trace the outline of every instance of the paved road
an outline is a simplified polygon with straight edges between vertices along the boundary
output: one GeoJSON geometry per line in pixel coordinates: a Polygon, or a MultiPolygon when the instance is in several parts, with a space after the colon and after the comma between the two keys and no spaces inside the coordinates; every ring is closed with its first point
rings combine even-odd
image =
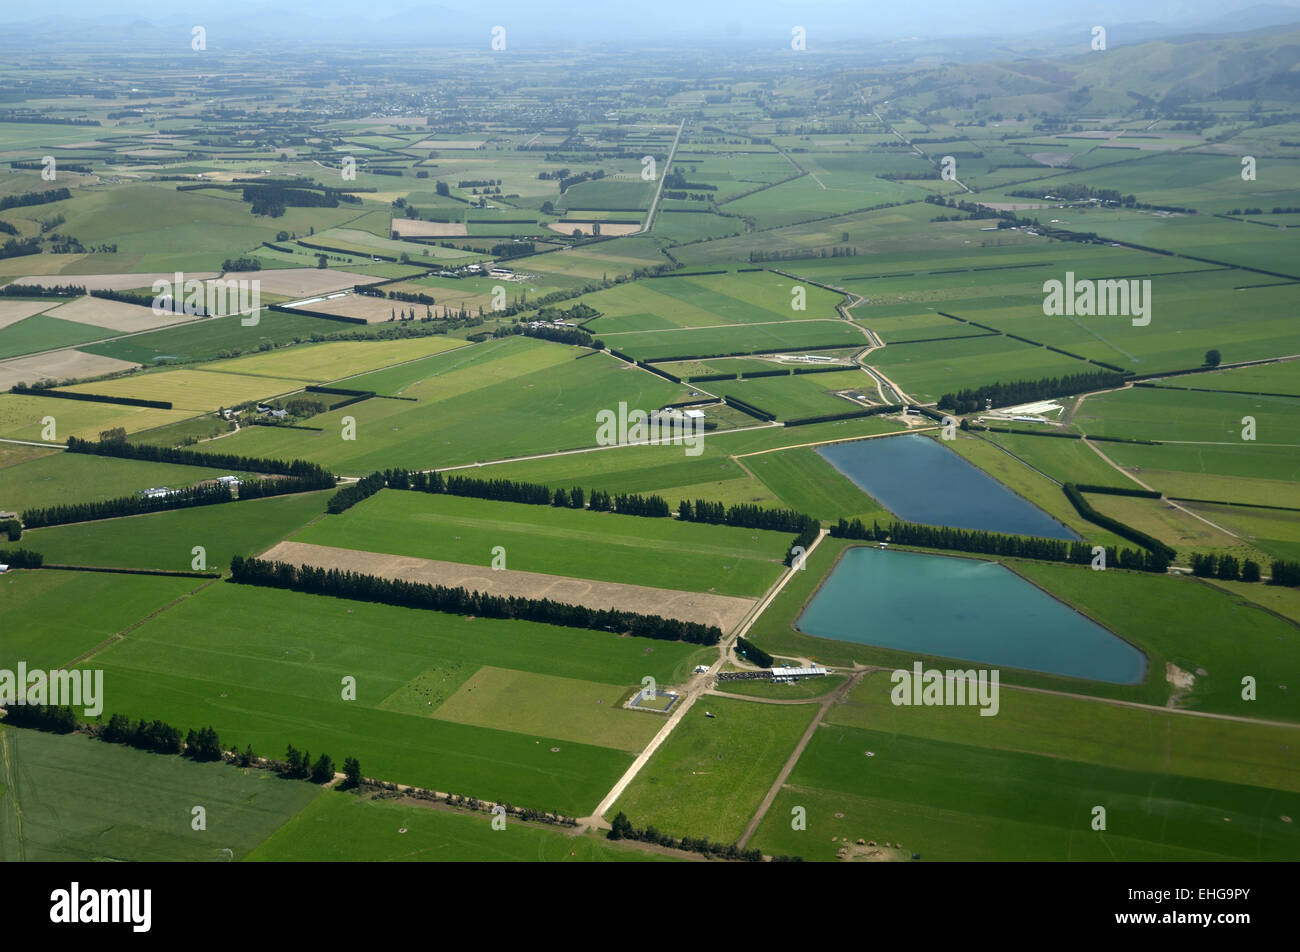
{"type": "MultiPolygon", "coordinates": [[[[715,676],[720,669],[736,639],[747,633],[757,619],[783,589],[799,569],[790,567],[748,614],[743,622],[719,644],[719,656],[706,673],[696,674],[688,684],[684,693],[667,722],[636,758],[629,768],[602,800],[590,816],[579,819],[579,824],[602,829],[610,827],[603,818],[663,742],[668,738],[690,708],[709,688],[715,676]]],[[[804,559],[809,556],[829,533],[825,528],[809,547],[804,559]]]]}

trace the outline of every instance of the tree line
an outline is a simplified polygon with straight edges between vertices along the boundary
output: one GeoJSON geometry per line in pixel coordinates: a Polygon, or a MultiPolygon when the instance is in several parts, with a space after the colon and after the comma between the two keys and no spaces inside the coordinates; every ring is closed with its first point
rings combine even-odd
{"type": "Polygon", "coordinates": [[[213,453],[144,444],[134,444],[124,441],[91,441],[69,436],[66,449],[71,452],[201,467],[233,469],[249,472],[293,476],[304,481],[304,488],[313,489],[334,488],[335,478],[320,465],[300,459],[285,460],[248,457],[230,453],[213,453]]]}
{"type": "Polygon", "coordinates": [[[1081,517],[1147,549],[1159,555],[1167,566],[1176,554],[1174,549],[1156,538],[1121,521],[1096,510],[1083,495],[1083,491],[1101,492],[1120,495],[1144,495],[1143,491],[1117,489],[1109,487],[1089,486],[1081,486],[1067,482],[1062,487],[1067,497],[1081,517]]]}
{"type": "Polygon", "coordinates": [[[112,518],[166,510],[186,508],[231,502],[234,497],[229,487],[223,484],[177,489],[159,497],[131,496],[89,502],[58,504],[49,507],[24,510],[21,517],[24,525],[27,529],[112,518]]]}
{"type": "Polygon", "coordinates": [[[1051,397],[1070,395],[1089,391],[1121,387],[1126,377],[1120,373],[1104,371],[1093,371],[1059,377],[1014,381],[1007,383],[998,382],[972,389],[968,388],[941,396],[937,408],[962,414],[984,409],[987,400],[994,406],[1008,406],[1036,401],[1051,397]]]}
{"type": "MultiPolygon", "coordinates": [[[[764,854],[758,849],[741,850],[735,843],[727,844],[711,841],[706,837],[674,837],[658,830],[652,826],[640,829],[634,827],[621,810],[613,820],[607,838],[613,840],[624,839],[654,843],[669,848],[695,852],[721,859],[751,862],[761,862],[764,854]]],[[[784,856],[773,857],[773,862],[802,862],[801,856],[784,856]]]]}
{"type": "Polygon", "coordinates": [[[13,568],[40,568],[43,563],[43,557],[41,553],[25,549],[0,550],[0,564],[5,564],[13,568]]]}
{"type": "MultiPolygon", "coordinates": [[[[949,550],[1086,565],[1093,560],[1092,546],[1083,541],[1070,541],[898,522],[882,528],[877,521],[867,528],[859,518],[849,521],[842,518],[830,530],[831,537],[857,540],[884,541],[926,548],[949,550]]],[[[1105,547],[1106,566],[1160,573],[1167,571],[1170,558],[1162,551],[1148,551],[1105,547]]]]}
{"type": "Polygon", "coordinates": [[[717,644],[723,634],[717,626],[610,609],[594,609],[542,599],[495,595],[454,587],[386,578],[354,572],[288,564],[235,556],[231,563],[231,578],[233,582],[462,615],[490,618],[525,620],[568,627],[623,632],[642,637],[707,645],[717,644]]]}
{"type": "Polygon", "coordinates": [[[31,192],[0,198],[0,211],[16,207],[22,207],[50,203],[71,198],[71,192],[67,187],[35,192],[31,192]]]}
{"type": "MultiPolygon", "coordinates": [[[[259,761],[250,744],[242,754],[232,747],[228,756],[222,749],[216,730],[211,726],[189,730],[182,741],[182,730],[159,719],[148,721],[142,718],[133,723],[125,714],[113,714],[104,725],[82,725],[71,706],[33,705],[22,704],[7,707],[5,721],[7,725],[63,734],[71,733],[84,726],[90,735],[108,743],[120,744],[163,755],[179,755],[203,762],[227,760],[240,767],[257,766],[259,761]]],[[[307,752],[300,752],[289,744],[284,762],[272,761],[270,765],[286,778],[305,779],[318,784],[330,783],[334,778],[333,762],[328,754],[322,754],[313,765],[307,752]]],[[[344,768],[346,780],[344,787],[358,786],[362,779],[359,761],[347,757],[344,768]]]]}
{"type": "Polygon", "coordinates": [[[821,533],[821,525],[819,521],[803,513],[787,509],[770,509],[751,504],[737,504],[727,508],[723,503],[697,499],[693,504],[686,499],[679,503],[678,518],[688,521],[797,533],[786,554],[783,564],[791,565],[795,557],[794,548],[799,547],[806,552],[821,533]]]}

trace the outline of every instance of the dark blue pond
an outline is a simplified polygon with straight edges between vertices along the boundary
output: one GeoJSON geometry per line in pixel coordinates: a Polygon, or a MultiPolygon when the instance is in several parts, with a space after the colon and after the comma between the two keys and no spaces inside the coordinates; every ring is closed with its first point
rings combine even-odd
{"type": "Polygon", "coordinates": [[[866,493],[904,521],[940,526],[1078,541],[1078,534],[936,441],[918,433],[899,436],[836,444],[819,448],[817,452],[866,493]]]}

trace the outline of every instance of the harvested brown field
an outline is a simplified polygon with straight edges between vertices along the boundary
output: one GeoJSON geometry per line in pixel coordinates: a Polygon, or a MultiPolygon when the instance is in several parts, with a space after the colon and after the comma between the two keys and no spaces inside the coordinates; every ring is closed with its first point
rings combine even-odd
{"type": "Polygon", "coordinates": [[[472,150],[480,149],[485,143],[475,140],[449,140],[443,141],[428,139],[416,143],[409,148],[416,149],[423,149],[472,150]]]}
{"type": "Polygon", "coordinates": [[[155,315],[149,307],[86,296],[60,306],[49,312],[49,316],[88,325],[116,330],[125,333],[150,330],[197,319],[196,316],[169,313],[164,316],[155,315]]]}
{"type": "MultiPolygon", "coordinates": [[[[150,272],[146,273],[73,274],[23,276],[15,279],[14,283],[24,285],[54,286],[61,285],[79,285],[89,290],[112,290],[149,289],[156,280],[175,281],[175,272],[150,272]]],[[[216,272],[207,271],[203,272],[186,272],[182,278],[204,280],[220,276],[216,272]]]]}
{"type": "MultiPolygon", "coordinates": [[[[551,222],[547,227],[551,230],[561,234],[570,235],[576,230],[580,231],[584,236],[594,234],[594,224],[590,222],[551,222]]],[[[599,224],[601,236],[621,236],[636,233],[642,226],[638,224],[615,224],[603,222],[595,224],[599,224]]]]}
{"type": "Polygon", "coordinates": [[[448,237],[453,236],[460,237],[467,236],[467,226],[460,222],[440,222],[395,218],[392,221],[392,231],[401,237],[448,237]]]}
{"type": "Polygon", "coordinates": [[[295,298],[310,295],[327,293],[350,288],[358,284],[369,284],[378,280],[372,276],[331,269],[301,268],[288,268],[234,273],[228,274],[225,279],[259,280],[261,293],[287,296],[295,298]]]}
{"type": "MultiPolygon", "coordinates": [[[[389,320],[396,308],[408,309],[412,305],[387,299],[354,294],[349,294],[336,298],[316,301],[302,305],[304,310],[363,319],[370,323],[376,323],[389,320]]],[[[420,305],[415,305],[420,315],[424,313],[420,305]]]]}
{"type": "Polygon", "coordinates": [[[387,578],[452,586],[498,595],[541,598],[598,609],[616,609],[715,625],[726,632],[737,626],[755,603],[754,599],[679,591],[628,584],[604,582],[512,570],[493,571],[488,567],[283,541],[258,557],[265,559],[324,568],[355,571],[387,578]]]}
{"type": "Polygon", "coordinates": [[[0,304],[0,330],[3,328],[55,306],[55,302],[47,300],[41,301],[2,300],[0,304]]]}
{"type": "Polygon", "coordinates": [[[140,364],[82,352],[71,348],[48,353],[14,358],[0,362],[0,390],[7,390],[16,383],[23,382],[30,384],[49,378],[59,380],[94,376],[137,368],[140,364]]]}

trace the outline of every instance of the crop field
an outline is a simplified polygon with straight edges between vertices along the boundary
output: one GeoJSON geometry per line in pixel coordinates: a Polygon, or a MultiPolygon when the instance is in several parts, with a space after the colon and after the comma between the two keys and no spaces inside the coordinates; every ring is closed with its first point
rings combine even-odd
{"type": "Polygon", "coordinates": [[[808,320],[731,326],[657,331],[623,332],[601,335],[607,345],[640,360],[663,360],[693,356],[706,356],[781,350],[796,351],[805,348],[849,347],[867,343],[861,329],[845,321],[808,320]]]}
{"type": "Polygon", "coordinates": [[[70,391],[171,402],[175,408],[171,413],[183,411],[204,412],[250,400],[264,398],[299,390],[311,381],[307,380],[208,370],[176,369],[141,374],[69,387],[70,391]]]}
{"type": "Polygon", "coordinates": [[[832,860],[847,843],[861,840],[894,846],[884,854],[892,859],[1017,861],[1278,860],[1294,855],[1296,833],[1281,817],[1292,815],[1300,795],[1223,780],[1202,780],[1151,771],[1080,763],[1076,761],[850,727],[832,726],[819,729],[773,806],[756,840],[768,852],[796,851],[808,858],[832,860]],[[788,821],[793,803],[807,807],[808,830],[792,831],[788,821]],[[1091,826],[1096,804],[1106,808],[1106,831],[1094,831],[1091,826]]]}
{"type": "Polygon", "coordinates": [[[789,541],[785,533],[683,522],[669,518],[649,518],[408,491],[386,490],[338,515],[329,516],[293,536],[293,541],[484,565],[492,564],[495,547],[505,548],[506,568],[565,576],[749,596],[761,595],[774,580],[789,541]]]}
{"type": "MultiPolygon", "coordinates": [[[[216,444],[223,451],[255,456],[276,455],[296,457],[322,463],[346,474],[363,474],[386,467],[430,468],[493,458],[508,458],[597,445],[597,413],[604,408],[617,413],[620,403],[649,410],[683,398],[683,388],[602,354],[576,358],[566,346],[527,338],[514,338],[499,342],[493,341],[432,358],[443,373],[424,365],[420,382],[402,386],[399,392],[417,402],[372,400],[313,417],[311,425],[322,427],[324,432],[245,430],[216,444]],[[355,440],[340,440],[344,415],[356,418],[355,440]]],[[[343,386],[389,392],[388,371],[346,380],[343,386]]],[[[399,380],[406,368],[396,368],[399,380]]]]}
{"type": "Polygon", "coordinates": [[[113,335],[113,331],[100,327],[64,320],[45,314],[37,314],[0,328],[0,359],[96,341],[113,335]]]}
{"type": "Polygon", "coordinates": [[[361,18],[316,8],[245,17],[255,51],[214,18],[194,48],[143,7],[108,30],[81,11],[0,16],[0,359],[0,683],[18,665],[103,672],[103,724],[115,714],[187,731],[212,726],[225,751],[252,749],[268,770],[149,754],[84,736],[42,735],[0,708],[0,859],[485,862],[734,861],[1282,862],[1300,859],[1300,589],[1292,584],[1300,552],[1300,126],[1293,80],[1300,21],[1241,0],[1199,18],[1139,9],[1104,54],[1030,4],[990,46],[926,25],[925,10],[808,12],[809,35],[751,4],[684,18],[530,14],[490,29],[379,1],[361,18]],[[384,581],[652,616],[718,626],[713,645],[409,607],[384,581]],[[385,488],[398,470],[664,500],[668,518],[385,488]],[[302,467],[326,471],[332,488],[120,517],[89,505],[302,467]],[[890,670],[1000,664],[999,717],[956,706],[894,706],[890,670]],[[261,319],[151,313],[156,281],[257,281],[261,319]],[[326,596],[233,581],[235,558],[313,567],[326,596]],[[361,764],[360,785],[279,780],[289,748],[361,764]],[[832,670],[794,683],[715,680],[761,655],[832,670]],[[117,441],[131,454],[228,463],[194,466],[67,452],[69,438],[117,441]],[[799,525],[783,532],[677,519],[682,501],[731,506],[733,522],[799,525]],[[575,826],[492,819],[492,801],[579,818],[575,826]],[[939,443],[970,464],[948,473],[900,452],[939,443]],[[37,509],[76,504],[75,523],[33,529],[37,509]],[[991,535],[1060,530],[1078,551],[991,535]],[[979,523],[987,534],[898,529],[899,512],[923,526],[979,523]],[[637,425],[692,413],[703,432],[637,425]],[[193,804],[210,806],[208,835],[189,830],[193,804]],[[872,451],[900,451],[885,473],[870,468],[872,451]],[[653,679],[654,701],[628,708],[653,679]]]}
{"type": "MultiPolygon", "coordinates": [[[[0,469],[0,510],[16,511],[74,501],[87,502],[123,497],[151,487],[183,488],[224,475],[244,476],[240,472],[62,452],[56,452],[0,469]]],[[[73,401],[50,401],[64,404],[73,401]]]]}
{"type": "Polygon", "coordinates": [[[689,710],[668,740],[660,747],[606,816],[624,812],[635,828],[654,826],[673,835],[703,836],[728,843],[737,840],[817,710],[816,705],[773,705],[716,697],[703,697],[689,710]]]}
{"type": "Polygon", "coordinates": [[[123,337],[82,346],[86,352],[148,365],[171,360],[213,359],[234,352],[255,352],[264,344],[280,345],[298,339],[309,339],[315,334],[334,334],[348,331],[351,327],[336,321],[263,309],[257,326],[245,327],[237,315],[195,321],[167,329],[123,337]]]}
{"type": "Polygon", "coordinates": [[[628,763],[628,756],[612,749],[553,738],[541,724],[527,734],[430,718],[380,706],[382,702],[433,666],[466,661],[603,684],[638,684],[647,675],[669,684],[687,670],[698,650],[690,646],[524,622],[479,619],[218,583],[192,598],[172,606],[93,658],[93,666],[104,669],[109,712],[161,718],[172,723],[212,724],[225,742],[276,755],[288,744],[333,756],[338,762],[364,748],[368,774],[416,785],[578,813],[589,810],[628,763]],[[356,701],[343,700],[339,680],[346,675],[356,678],[356,701]]]}
{"type": "Polygon", "coordinates": [[[475,671],[458,690],[439,705],[432,716],[449,721],[532,734],[538,724],[544,724],[557,739],[637,752],[649,742],[662,725],[658,720],[621,707],[620,701],[629,693],[625,687],[484,666],[475,671]]]}
{"type": "Polygon", "coordinates": [[[23,619],[22,626],[8,629],[0,654],[0,667],[12,671],[19,660],[25,660],[32,669],[64,666],[134,624],[140,619],[202,586],[203,579],[63,571],[15,570],[0,577],[0,591],[4,591],[6,612],[23,619]]]}
{"type": "Polygon", "coordinates": [[[490,815],[432,807],[417,801],[360,798],[342,792],[320,796],[273,834],[247,857],[249,861],[280,862],[636,862],[672,861],[672,857],[617,846],[593,835],[580,836],[540,824],[509,821],[504,831],[492,829],[490,815]]]}
{"type": "Polygon", "coordinates": [[[48,562],[113,567],[191,571],[197,557],[192,548],[203,547],[203,562],[210,570],[224,570],[233,555],[252,556],[323,513],[329,494],[319,492],[244,501],[32,530],[24,536],[24,544],[43,553],[48,562]]]}
{"type": "Polygon", "coordinates": [[[585,297],[581,301],[601,312],[602,316],[586,325],[588,331],[602,338],[617,333],[726,325],[833,319],[840,295],[769,272],[752,272],[670,277],[622,286],[585,297]],[[802,289],[804,308],[795,309],[797,288],[802,289]]]}
{"type": "Polygon", "coordinates": [[[56,735],[0,727],[0,858],[9,861],[48,862],[218,862],[244,859],[250,851],[321,795],[318,787],[303,783],[284,783],[267,770],[235,770],[222,764],[196,762],[109,745],[81,735],[56,735]],[[207,828],[201,832],[191,829],[192,809],[196,802],[205,806],[207,828]]]}
{"type": "Polygon", "coordinates": [[[101,431],[119,426],[125,428],[128,433],[181,421],[193,415],[192,411],[95,403],[21,394],[3,393],[0,397],[0,438],[46,442],[47,418],[54,420],[53,437],[59,441],[73,435],[85,439],[96,439],[101,431]]]}
{"type": "Polygon", "coordinates": [[[837,391],[859,392],[863,390],[874,391],[874,381],[862,370],[837,373],[779,376],[723,381],[707,382],[717,393],[734,397],[772,413],[780,420],[851,412],[863,408],[860,404],[837,395],[837,391]]]}

